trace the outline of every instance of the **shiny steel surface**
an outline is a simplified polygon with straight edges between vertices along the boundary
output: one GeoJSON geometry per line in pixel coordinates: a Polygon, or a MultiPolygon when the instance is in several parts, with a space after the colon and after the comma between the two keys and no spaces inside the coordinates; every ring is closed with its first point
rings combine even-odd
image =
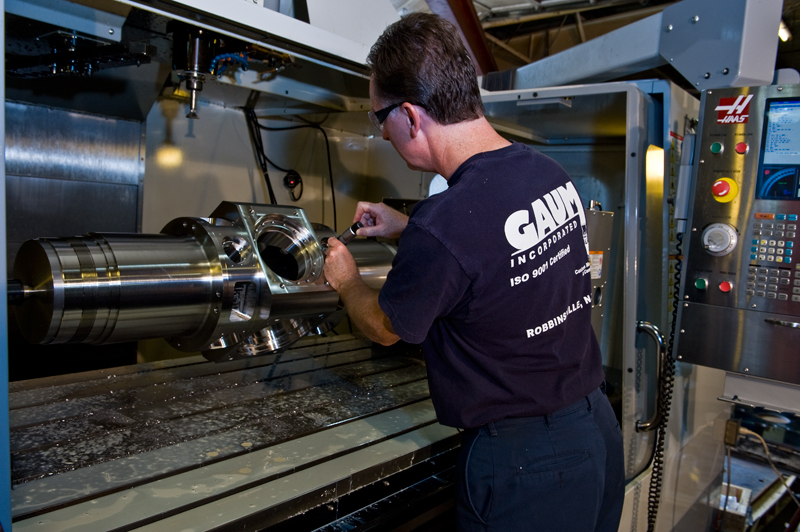
{"type": "Polygon", "coordinates": [[[800,353],[797,347],[800,342],[800,329],[780,325],[775,322],[796,322],[797,318],[764,312],[742,309],[724,308],[695,303],[685,303],[682,314],[679,355],[681,361],[695,363],[748,375],[761,377],[787,383],[800,384],[800,353]]]}
{"type": "MultiPolygon", "coordinates": [[[[89,343],[100,344],[163,337],[178,349],[203,352],[208,359],[218,361],[281,350],[310,332],[329,329],[341,319],[338,294],[328,285],[323,276],[324,253],[317,233],[332,233],[328,227],[309,224],[302,210],[291,207],[222,203],[210,219],[180,218],[168,223],[161,235],[93,234],[70,238],[46,238],[25,242],[18,255],[13,276],[24,284],[24,297],[14,311],[23,334],[33,343],[89,343]]],[[[383,285],[394,255],[392,246],[359,239],[349,245],[366,283],[377,290],[383,285]]]]}
{"type": "Polygon", "coordinates": [[[60,179],[138,185],[141,172],[139,161],[141,126],[139,122],[116,119],[6,101],[6,140],[5,161],[7,175],[48,177],[60,179]]]}
{"type": "Polygon", "coordinates": [[[794,301],[794,282],[800,257],[790,257],[794,262],[767,261],[751,257],[753,240],[799,242],[791,232],[762,234],[761,222],[791,224],[795,221],[757,218],[767,215],[800,215],[800,199],[765,199],[756,197],[766,113],[770,99],[800,98],[800,86],[769,86],[709,91],[703,95],[703,118],[695,155],[696,167],[690,227],[684,293],[677,355],[683,361],[787,382],[800,383],[800,370],[795,356],[800,330],[785,325],[800,322],[800,301],[794,301]],[[718,109],[723,98],[734,100],[741,96],[743,101],[750,96],[745,122],[738,123],[718,123],[718,109]],[[718,201],[712,191],[712,185],[723,177],[732,180],[738,187],[738,192],[732,201],[718,201]],[[722,227],[729,237],[721,252],[707,236],[722,227]],[[733,287],[727,292],[720,288],[726,281],[733,287]],[[747,147],[740,153],[735,149],[741,142],[747,147]]]}
{"type": "Polygon", "coordinates": [[[28,288],[23,304],[14,310],[28,341],[36,343],[64,343],[68,342],[109,343],[156,337],[191,335],[203,322],[212,298],[212,269],[208,258],[194,239],[154,235],[106,235],[92,234],[84,237],[57,239],[42,239],[26,242],[18,253],[14,274],[28,288]]]}
{"type": "Polygon", "coordinates": [[[77,235],[91,232],[140,232],[140,185],[144,172],[144,124],[137,122],[15,102],[5,101],[6,116],[5,155],[6,182],[8,274],[12,272],[16,252],[24,241],[41,236],[77,235]]]}

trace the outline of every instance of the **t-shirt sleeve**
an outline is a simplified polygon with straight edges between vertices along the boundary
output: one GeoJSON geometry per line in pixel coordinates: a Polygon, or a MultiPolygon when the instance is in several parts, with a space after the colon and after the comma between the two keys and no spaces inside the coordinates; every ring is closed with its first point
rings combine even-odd
{"type": "Polygon", "coordinates": [[[411,222],[403,232],[398,250],[379,296],[379,305],[389,318],[396,333],[403,340],[412,343],[422,343],[435,320],[448,314],[461,302],[471,282],[459,263],[445,246],[425,229],[411,222]]]}

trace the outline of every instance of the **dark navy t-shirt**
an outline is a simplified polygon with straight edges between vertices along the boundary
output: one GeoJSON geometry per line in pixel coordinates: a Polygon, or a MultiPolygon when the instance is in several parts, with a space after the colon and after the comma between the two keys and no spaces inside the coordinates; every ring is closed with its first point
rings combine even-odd
{"type": "Polygon", "coordinates": [[[423,344],[432,398],[440,423],[468,429],[505,418],[545,415],[570,404],[597,388],[603,380],[600,350],[591,326],[591,282],[584,210],[578,193],[564,170],[554,161],[524,145],[515,143],[507,148],[475,155],[462,164],[448,181],[449,189],[417,204],[401,237],[396,257],[379,296],[379,304],[390,320],[395,331],[404,341],[423,344]]]}

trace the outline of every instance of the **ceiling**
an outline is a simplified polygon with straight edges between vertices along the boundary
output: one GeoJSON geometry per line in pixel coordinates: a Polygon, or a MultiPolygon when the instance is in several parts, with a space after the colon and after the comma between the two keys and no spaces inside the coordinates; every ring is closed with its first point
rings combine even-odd
{"type": "MultiPolygon", "coordinates": [[[[481,0],[472,2],[490,51],[500,71],[516,68],[556,53],[657,13],[680,0],[481,0]]],[[[781,42],[776,34],[778,45],[776,68],[793,68],[800,71],[800,0],[784,0],[783,11],[783,21],[795,37],[787,42],[781,42]]],[[[657,69],[644,72],[634,77],[670,79],[693,93],[697,91],[668,65],[657,69]]],[[[401,16],[410,12],[420,11],[431,12],[429,2],[425,0],[391,0],[395,8],[401,16]]],[[[442,4],[445,0],[431,0],[430,5],[442,4]]]]}

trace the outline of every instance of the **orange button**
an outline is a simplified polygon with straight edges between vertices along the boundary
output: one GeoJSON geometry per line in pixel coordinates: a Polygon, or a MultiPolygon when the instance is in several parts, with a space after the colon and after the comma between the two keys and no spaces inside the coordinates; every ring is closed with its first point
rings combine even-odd
{"type": "Polygon", "coordinates": [[[721,179],[717,181],[712,185],[712,192],[714,196],[719,197],[723,197],[729,193],[731,189],[730,184],[726,181],[721,179]]]}
{"type": "Polygon", "coordinates": [[[773,213],[755,213],[754,217],[757,219],[775,219],[775,214],[773,213]]]}
{"type": "Polygon", "coordinates": [[[735,151],[739,154],[744,154],[748,151],[748,147],[747,143],[743,142],[739,142],[741,143],[737,143],[735,147],[735,151]]]}
{"type": "Polygon", "coordinates": [[[719,286],[720,291],[724,293],[728,293],[729,292],[733,289],[733,285],[731,282],[727,281],[723,281],[719,286]]]}

